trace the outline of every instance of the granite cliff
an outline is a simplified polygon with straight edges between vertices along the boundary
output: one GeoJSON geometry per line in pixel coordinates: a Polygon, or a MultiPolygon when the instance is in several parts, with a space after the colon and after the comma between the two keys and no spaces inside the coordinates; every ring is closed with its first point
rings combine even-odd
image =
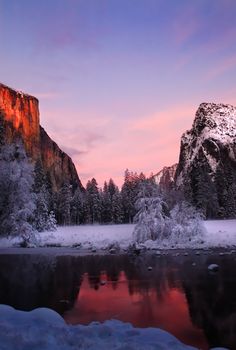
{"type": "Polygon", "coordinates": [[[201,209],[206,217],[236,217],[236,108],[230,105],[209,103],[202,103],[197,110],[192,129],[184,133],[181,139],[181,144],[179,161],[175,177],[176,187],[183,190],[186,196],[193,204],[201,209]]]}
{"type": "Polygon", "coordinates": [[[4,129],[4,135],[1,135],[5,142],[10,143],[20,137],[23,142],[27,155],[34,161],[40,160],[46,175],[47,175],[51,182],[53,190],[57,191],[60,189],[64,182],[69,182],[74,188],[78,187],[82,188],[82,186],[75,167],[70,157],[60,149],[56,143],[50,138],[44,129],[40,126],[39,115],[39,101],[34,97],[12,89],[5,85],[0,84],[0,114],[4,129]]]}
{"type": "Polygon", "coordinates": [[[177,167],[177,163],[173,165],[168,167],[166,166],[156,174],[153,176],[156,183],[161,189],[166,190],[170,190],[174,187],[174,183],[175,175],[177,167]]]}

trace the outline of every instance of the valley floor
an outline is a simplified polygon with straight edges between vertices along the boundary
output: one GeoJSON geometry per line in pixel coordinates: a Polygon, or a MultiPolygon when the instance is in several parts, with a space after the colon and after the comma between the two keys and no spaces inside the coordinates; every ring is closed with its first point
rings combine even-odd
{"type": "MultiPolygon", "coordinates": [[[[44,232],[39,234],[39,243],[40,247],[70,247],[83,252],[83,250],[95,252],[98,250],[107,250],[120,247],[122,249],[127,249],[130,244],[132,244],[132,235],[135,225],[131,224],[124,225],[92,225],[70,226],[59,226],[56,232],[44,232]]],[[[206,229],[205,235],[202,237],[196,237],[190,240],[183,237],[180,241],[173,237],[172,239],[155,242],[149,240],[142,245],[149,249],[196,249],[219,248],[223,247],[226,248],[236,247],[236,220],[211,220],[203,222],[206,229]]],[[[0,240],[0,248],[15,247],[19,244],[19,237],[12,238],[14,239],[2,238],[0,240]]]]}

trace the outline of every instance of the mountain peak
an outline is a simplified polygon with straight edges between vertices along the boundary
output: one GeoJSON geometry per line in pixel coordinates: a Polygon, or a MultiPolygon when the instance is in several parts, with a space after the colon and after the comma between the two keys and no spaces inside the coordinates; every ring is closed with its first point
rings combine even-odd
{"type": "MultiPolygon", "coordinates": [[[[219,139],[220,138],[222,142],[227,142],[229,141],[228,137],[235,137],[236,121],[236,107],[228,104],[203,103],[202,103],[197,110],[192,130],[198,133],[198,135],[203,134],[203,130],[206,133],[212,132],[211,136],[215,136],[219,139]],[[216,131],[215,135],[214,135],[214,131],[216,131]]],[[[202,136],[208,136],[207,134],[202,136]]]]}
{"type": "MultiPolygon", "coordinates": [[[[181,145],[179,163],[176,173],[176,185],[180,188],[184,188],[185,192],[188,192],[191,199],[197,206],[201,207],[200,200],[210,206],[208,198],[209,194],[202,189],[207,185],[215,202],[214,206],[218,208],[214,210],[206,209],[206,215],[217,216],[223,209],[227,206],[226,199],[222,197],[222,192],[228,193],[236,187],[236,107],[226,104],[202,103],[197,110],[193,124],[192,129],[184,133],[181,139],[181,145]]],[[[235,203],[232,204],[231,212],[225,214],[229,217],[235,212],[236,216],[236,192],[233,196],[233,199],[235,195],[235,203]]]]}
{"type": "Polygon", "coordinates": [[[0,89],[4,91],[4,90],[13,95],[15,95],[19,98],[30,99],[36,100],[38,103],[38,99],[36,97],[24,92],[20,90],[18,90],[8,86],[9,85],[4,84],[0,82],[0,89]]]}

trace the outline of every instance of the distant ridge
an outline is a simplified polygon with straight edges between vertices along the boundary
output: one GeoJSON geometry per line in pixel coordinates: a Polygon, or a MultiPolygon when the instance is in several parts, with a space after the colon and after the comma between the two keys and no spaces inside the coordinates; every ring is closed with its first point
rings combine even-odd
{"type": "Polygon", "coordinates": [[[171,190],[169,189],[173,188],[174,184],[175,175],[178,163],[177,165],[177,163],[173,165],[168,167],[168,166],[165,167],[156,174],[153,177],[155,181],[160,187],[161,189],[166,190],[171,190]]]}

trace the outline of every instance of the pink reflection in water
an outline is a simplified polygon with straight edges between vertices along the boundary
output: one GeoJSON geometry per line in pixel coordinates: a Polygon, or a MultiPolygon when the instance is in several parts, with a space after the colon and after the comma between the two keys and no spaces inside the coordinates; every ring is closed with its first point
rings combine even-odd
{"type": "Polygon", "coordinates": [[[156,327],[161,328],[171,333],[184,343],[195,346],[202,349],[208,349],[207,341],[202,330],[194,326],[191,321],[189,314],[188,305],[183,290],[176,288],[166,288],[164,293],[160,298],[155,288],[137,288],[140,281],[127,280],[125,273],[122,271],[119,276],[118,281],[110,281],[105,273],[100,274],[100,281],[92,285],[87,274],[83,275],[83,280],[75,303],[72,309],[66,312],[64,316],[65,321],[70,324],[88,324],[93,321],[104,321],[108,319],[118,319],[125,322],[130,322],[137,327],[156,327]],[[130,294],[129,287],[135,285],[135,291],[130,294]],[[103,282],[107,282],[102,285],[103,282]]]}

